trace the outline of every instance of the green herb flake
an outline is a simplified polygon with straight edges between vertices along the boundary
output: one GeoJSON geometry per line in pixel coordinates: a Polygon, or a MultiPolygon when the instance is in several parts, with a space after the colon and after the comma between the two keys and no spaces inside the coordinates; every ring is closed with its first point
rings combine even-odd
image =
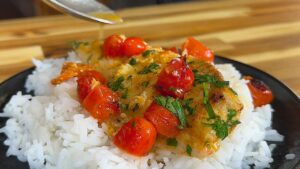
{"type": "Polygon", "coordinates": [[[127,99],[128,97],[128,89],[126,88],[121,96],[122,99],[127,99]]]}
{"type": "Polygon", "coordinates": [[[179,128],[182,129],[186,126],[186,120],[184,111],[181,104],[180,103],[178,99],[175,100],[174,98],[168,96],[168,97],[161,96],[157,96],[155,99],[156,103],[164,107],[174,114],[176,116],[177,116],[181,124],[180,124],[179,128]]]}
{"type": "Polygon", "coordinates": [[[202,82],[203,92],[203,103],[206,104],[209,102],[209,91],[208,84],[204,82],[203,84],[202,82]]]}
{"type": "Polygon", "coordinates": [[[179,142],[175,139],[177,138],[169,138],[166,140],[166,144],[169,146],[177,147],[178,143],[179,142]]]}
{"type": "Polygon", "coordinates": [[[229,127],[233,127],[241,123],[239,120],[231,120],[233,121],[229,121],[228,124],[229,127]]]}
{"type": "Polygon", "coordinates": [[[135,58],[131,58],[129,62],[129,64],[133,66],[134,64],[135,66],[137,62],[135,58]]]}
{"type": "Polygon", "coordinates": [[[205,105],[205,107],[209,117],[209,119],[213,119],[217,116],[216,115],[210,103],[211,102],[207,102],[205,105]]]}
{"type": "Polygon", "coordinates": [[[192,73],[196,73],[200,72],[196,69],[191,70],[194,72],[192,73]]]}
{"type": "Polygon", "coordinates": [[[235,95],[238,95],[237,92],[230,87],[231,88],[229,88],[231,92],[235,95]]]}
{"type": "Polygon", "coordinates": [[[148,86],[150,82],[148,81],[144,81],[144,83],[143,81],[141,85],[144,87],[147,87],[148,86]]]}
{"type": "Polygon", "coordinates": [[[145,68],[137,73],[139,74],[146,74],[156,72],[154,71],[160,67],[159,65],[155,63],[152,63],[148,65],[149,66],[143,67],[145,68]]]}
{"type": "Polygon", "coordinates": [[[189,115],[193,115],[196,111],[196,107],[192,107],[189,105],[193,102],[193,98],[188,98],[190,99],[186,99],[182,100],[182,107],[187,111],[189,115]]]}
{"type": "Polygon", "coordinates": [[[192,153],[192,147],[188,144],[186,147],[186,152],[190,157],[192,153]]]}
{"type": "Polygon", "coordinates": [[[156,50],[146,50],[142,55],[143,57],[147,57],[152,54],[156,53],[156,50]]]}
{"type": "Polygon", "coordinates": [[[207,124],[206,122],[205,124],[212,127],[212,129],[216,132],[216,136],[221,139],[223,140],[228,136],[229,132],[229,128],[238,125],[236,124],[240,124],[240,121],[236,120],[233,120],[234,116],[238,115],[237,114],[236,110],[230,109],[229,108],[227,116],[227,120],[225,121],[221,119],[220,118],[219,116],[215,116],[215,118],[213,118],[213,123],[207,124]]]}
{"type": "Polygon", "coordinates": [[[233,119],[237,114],[237,112],[235,110],[231,109],[228,110],[227,119],[227,123],[229,127],[232,127],[237,125],[241,123],[240,122],[239,120],[233,120],[233,119]]]}
{"type": "Polygon", "coordinates": [[[224,87],[229,86],[229,81],[215,81],[214,84],[216,87],[224,87]]]}
{"type": "Polygon", "coordinates": [[[127,104],[120,104],[120,108],[124,111],[127,111],[129,107],[129,105],[127,104]]]}
{"type": "Polygon", "coordinates": [[[136,125],[137,125],[135,121],[134,121],[131,123],[132,127],[136,127],[136,125]]]}
{"type": "Polygon", "coordinates": [[[213,130],[216,132],[217,137],[223,140],[228,136],[228,127],[229,127],[227,123],[219,118],[217,119],[216,119],[214,123],[212,125],[213,130]]]}
{"type": "Polygon", "coordinates": [[[197,74],[197,71],[195,70],[193,70],[194,74],[194,86],[207,82],[207,83],[211,83],[216,87],[221,88],[219,87],[224,87],[229,86],[229,81],[221,81],[217,80],[215,76],[209,75],[208,74],[204,75],[197,74]]]}
{"type": "Polygon", "coordinates": [[[112,81],[108,83],[108,86],[111,90],[116,91],[120,89],[124,89],[123,81],[125,80],[123,76],[119,77],[116,81],[112,81]]]}
{"type": "Polygon", "coordinates": [[[139,108],[139,104],[137,102],[132,109],[133,112],[136,112],[139,108]]]}
{"type": "Polygon", "coordinates": [[[233,109],[229,109],[228,112],[227,116],[227,120],[230,121],[232,120],[235,115],[236,117],[237,112],[233,109]]]}
{"type": "Polygon", "coordinates": [[[73,49],[77,49],[82,45],[86,46],[89,45],[89,42],[79,41],[74,40],[76,41],[70,41],[69,44],[73,49]]]}

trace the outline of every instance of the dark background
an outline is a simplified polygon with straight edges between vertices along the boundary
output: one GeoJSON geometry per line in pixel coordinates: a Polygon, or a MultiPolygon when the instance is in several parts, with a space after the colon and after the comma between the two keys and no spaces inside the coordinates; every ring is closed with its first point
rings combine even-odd
{"type": "MultiPolygon", "coordinates": [[[[0,18],[1,20],[6,19],[18,18],[45,15],[58,14],[58,12],[50,8],[46,5],[40,0],[0,0],[0,18]]],[[[189,0],[99,0],[113,9],[118,9],[130,7],[144,6],[149,5],[170,3],[174,3],[186,1],[191,1],[189,0]]]]}

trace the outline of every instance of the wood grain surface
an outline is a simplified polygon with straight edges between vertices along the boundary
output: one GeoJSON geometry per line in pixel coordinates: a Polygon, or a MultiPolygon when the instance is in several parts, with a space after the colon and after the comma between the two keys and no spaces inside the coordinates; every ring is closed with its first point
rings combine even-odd
{"type": "Polygon", "coordinates": [[[113,33],[120,33],[130,36],[138,36],[142,37],[150,44],[156,46],[180,46],[187,36],[194,36],[208,46],[214,50],[216,54],[220,55],[252,65],[271,74],[288,85],[299,97],[300,93],[300,0],[228,0],[224,1],[204,2],[193,2],[136,8],[128,9],[117,11],[125,20],[124,23],[116,25],[102,25],[91,23],[85,21],[62,15],[15,20],[0,21],[0,82],[12,75],[30,66],[30,62],[32,57],[42,58],[43,56],[47,57],[64,56],[69,49],[67,42],[74,40],[86,40],[98,38],[102,38],[113,33]]]}

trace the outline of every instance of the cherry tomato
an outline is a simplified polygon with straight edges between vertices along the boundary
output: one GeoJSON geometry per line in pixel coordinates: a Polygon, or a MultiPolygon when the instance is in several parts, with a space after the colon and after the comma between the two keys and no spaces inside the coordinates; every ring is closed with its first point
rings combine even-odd
{"type": "Polygon", "coordinates": [[[173,47],[165,49],[168,51],[171,51],[178,54],[179,53],[180,53],[176,47],[173,47]]]}
{"type": "Polygon", "coordinates": [[[147,46],[146,42],[142,39],[137,37],[131,37],[127,38],[124,42],[124,43],[122,47],[122,51],[124,55],[130,57],[134,55],[137,55],[142,53],[146,50],[147,46]]]}
{"type": "Polygon", "coordinates": [[[189,37],[184,43],[182,46],[182,49],[187,51],[188,54],[200,59],[201,60],[209,62],[213,62],[214,58],[214,54],[212,50],[209,49],[199,42],[199,41],[192,37],[189,37]]]}
{"type": "Polygon", "coordinates": [[[87,95],[91,92],[92,88],[93,84],[92,86],[93,81],[97,82],[96,81],[94,78],[90,77],[79,77],[77,81],[77,91],[80,102],[84,102],[83,101],[87,95]]]}
{"type": "Polygon", "coordinates": [[[81,77],[91,77],[103,84],[106,84],[106,80],[104,76],[99,72],[95,70],[87,70],[89,71],[84,71],[78,75],[79,79],[81,77]]]}
{"type": "Polygon", "coordinates": [[[143,156],[149,153],[155,142],[156,137],[157,133],[155,127],[148,121],[144,118],[137,117],[132,119],[128,122],[123,125],[114,137],[113,140],[114,144],[121,149],[126,152],[133,155],[139,156],[143,156]]]}
{"type": "Polygon", "coordinates": [[[179,133],[179,129],[178,126],[180,125],[180,121],[179,120],[175,115],[165,108],[153,102],[144,114],[144,117],[152,123],[155,127],[158,133],[164,136],[169,137],[174,137],[179,133]]]}
{"type": "Polygon", "coordinates": [[[166,96],[170,96],[178,98],[182,98],[184,94],[192,88],[194,80],[194,76],[192,71],[190,67],[186,64],[184,59],[180,58],[175,58],[162,70],[158,77],[158,80],[156,86],[157,90],[163,95],[166,96]]]}
{"type": "Polygon", "coordinates": [[[117,94],[116,94],[107,87],[99,84],[94,87],[84,99],[82,104],[85,109],[95,118],[100,122],[102,122],[106,120],[111,116],[119,115],[120,111],[118,102],[118,98],[117,94]]]}
{"type": "Polygon", "coordinates": [[[112,35],[108,37],[107,37],[104,42],[103,47],[103,52],[105,56],[110,57],[118,57],[123,55],[122,52],[122,47],[125,39],[126,38],[120,35],[112,35]]]}
{"type": "Polygon", "coordinates": [[[248,82],[247,85],[251,93],[253,100],[254,106],[257,107],[263,106],[263,105],[271,103],[273,99],[273,95],[271,90],[270,89],[264,82],[257,79],[255,79],[250,76],[247,76],[243,78],[250,81],[248,82]]]}
{"type": "Polygon", "coordinates": [[[106,80],[100,72],[93,70],[89,70],[91,71],[85,71],[81,73],[78,75],[77,84],[77,91],[79,98],[80,102],[83,102],[84,98],[89,94],[92,89],[93,86],[97,86],[95,85],[100,82],[100,83],[105,84],[106,82],[106,80]]]}

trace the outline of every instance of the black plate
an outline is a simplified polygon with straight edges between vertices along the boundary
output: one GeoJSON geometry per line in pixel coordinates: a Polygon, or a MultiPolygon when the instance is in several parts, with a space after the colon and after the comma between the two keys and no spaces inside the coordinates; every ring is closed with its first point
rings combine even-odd
{"type": "MultiPolygon", "coordinates": [[[[287,87],[283,83],[266,73],[248,65],[222,57],[216,57],[215,63],[230,63],[234,65],[243,75],[250,75],[263,81],[269,85],[275,96],[275,100],[273,101],[272,105],[275,110],[273,117],[273,127],[285,136],[285,140],[277,146],[273,153],[274,162],[271,164],[271,168],[276,169],[287,169],[296,168],[300,164],[298,164],[300,157],[300,102],[298,97],[287,87]],[[295,153],[297,157],[293,160],[286,160],[284,156],[288,153],[295,153]]],[[[0,86],[0,112],[13,94],[20,90],[25,94],[24,85],[25,81],[28,75],[32,72],[33,68],[32,68],[18,74],[2,83],[0,86]]],[[[3,143],[6,137],[4,134],[0,134],[0,169],[25,169],[29,168],[27,163],[23,163],[18,161],[16,157],[6,157],[6,153],[7,147],[3,145],[3,143]]],[[[0,118],[0,127],[3,127],[5,124],[6,118],[0,118]]]]}

